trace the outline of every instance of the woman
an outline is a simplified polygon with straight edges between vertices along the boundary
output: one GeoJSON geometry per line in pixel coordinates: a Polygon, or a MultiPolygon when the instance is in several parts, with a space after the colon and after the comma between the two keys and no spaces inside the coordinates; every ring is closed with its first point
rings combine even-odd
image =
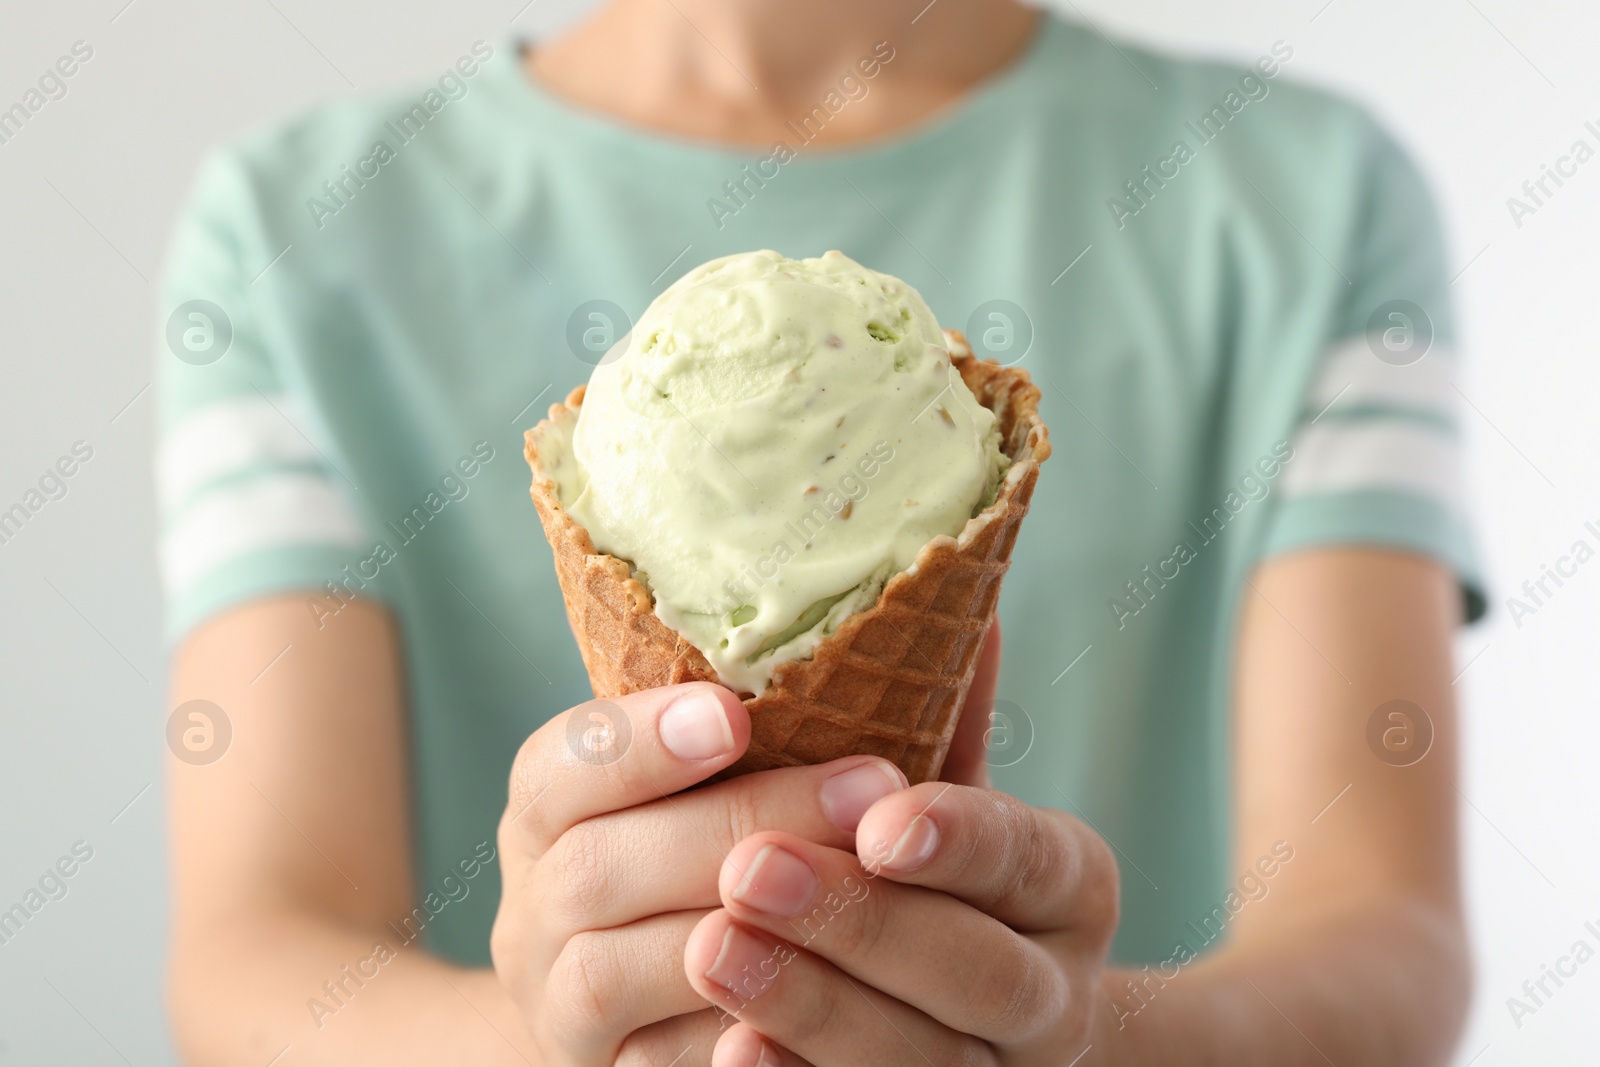
{"type": "Polygon", "coordinates": [[[1358,108],[1286,83],[1294,42],[1264,43],[1259,61],[1241,68],[1160,58],[1008,0],[807,4],[613,0],[565,35],[531,50],[479,41],[424,87],[333,104],[218,151],[204,169],[174,245],[165,294],[161,479],[175,707],[195,699],[227,756],[189,756],[171,769],[175,896],[171,992],[178,1043],[195,1063],[877,1064],[1444,1063],[1462,1023],[1469,983],[1457,877],[1451,631],[1481,604],[1452,481],[1448,284],[1433,209],[1414,168],[1358,108]],[[674,687],[622,699],[631,743],[613,764],[575,760],[567,738],[594,714],[518,457],[521,432],[579,381],[654,294],[696,262],[762,246],[810,256],[834,248],[910,282],[984,354],[1027,367],[1041,386],[1055,449],[1018,550],[986,658],[943,782],[914,787],[866,756],[679,793],[737,758],[749,725],[739,701],[715,686],[674,687]]]}

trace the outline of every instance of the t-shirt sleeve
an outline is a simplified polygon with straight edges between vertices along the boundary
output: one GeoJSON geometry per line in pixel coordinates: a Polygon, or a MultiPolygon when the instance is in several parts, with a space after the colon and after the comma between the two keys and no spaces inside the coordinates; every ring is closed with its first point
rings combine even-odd
{"type": "Polygon", "coordinates": [[[1462,439],[1454,381],[1459,363],[1442,232],[1429,190],[1415,166],[1392,140],[1374,127],[1369,140],[1363,200],[1351,246],[1348,298],[1337,311],[1291,441],[1294,450],[1281,484],[1282,496],[1266,536],[1265,556],[1316,546],[1361,544],[1396,547],[1429,556],[1451,568],[1461,581],[1469,621],[1482,616],[1487,603],[1468,522],[1461,465],[1462,439]]]}
{"type": "Polygon", "coordinates": [[[354,550],[372,541],[358,513],[355,494],[326,443],[306,398],[298,394],[274,344],[284,325],[260,279],[281,253],[264,234],[257,197],[244,167],[225,151],[205,163],[175,232],[157,309],[156,368],[158,423],[155,474],[160,522],[159,563],[166,604],[166,637],[174,643],[202,620],[223,609],[262,596],[300,590],[325,591],[355,557],[354,550]]]}

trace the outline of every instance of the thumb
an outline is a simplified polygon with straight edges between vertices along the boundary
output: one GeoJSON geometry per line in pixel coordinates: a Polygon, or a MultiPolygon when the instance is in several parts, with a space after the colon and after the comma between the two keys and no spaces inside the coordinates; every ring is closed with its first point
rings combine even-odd
{"type": "Polygon", "coordinates": [[[993,618],[986,635],[972,682],[940,778],[944,781],[987,788],[991,785],[987,759],[986,737],[989,729],[1002,655],[1001,627],[997,618],[993,618]]]}

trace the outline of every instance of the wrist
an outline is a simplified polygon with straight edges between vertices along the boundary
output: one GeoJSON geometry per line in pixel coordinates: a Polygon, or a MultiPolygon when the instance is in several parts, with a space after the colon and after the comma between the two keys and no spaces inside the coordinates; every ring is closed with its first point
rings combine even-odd
{"type": "Polygon", "coordinates": [[[1127,982],[1133,978],[1134,972],[1116,968],[1107,968],[1101,974],[1090,994],[1088,1042],[1089,1050],[1074,1067],[1116,1067],[1133,1062],[1128,1056],[1129,1042],[1128,1028],[1134,1021],[1132,1014],[1121,1005],[1127,994],[1127,982]]]}

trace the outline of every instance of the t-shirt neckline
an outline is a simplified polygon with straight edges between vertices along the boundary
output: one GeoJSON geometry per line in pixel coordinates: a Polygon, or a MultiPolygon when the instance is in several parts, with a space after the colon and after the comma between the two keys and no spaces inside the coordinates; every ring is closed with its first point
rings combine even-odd
{"type": "MultiPolygon", "coordinates": [[[[1049,56],[1066,28],[1060,17],[1044,11],[1028,43],[1010,63],[970,89],[961,99],[919,122],[879,139],[836,148],[809,149],[789,143],[796,155],[787,167],[819,171],[840,167],[859,169],[881,163],[892,163],[947,143],[967,130],[986,127],[991,120],[1012,111],[1012,103],[1049,63],[1049,56]]],[[[509,37],[505,50],[488,65],[514,105],[541,120],[546,129],[554,127],[599,149],[646,158],[655,165],[742,164],[773,150],[690,137],[644,127],[564,99],[528,76],[521,61],[528,41],[509,37]]]]}

